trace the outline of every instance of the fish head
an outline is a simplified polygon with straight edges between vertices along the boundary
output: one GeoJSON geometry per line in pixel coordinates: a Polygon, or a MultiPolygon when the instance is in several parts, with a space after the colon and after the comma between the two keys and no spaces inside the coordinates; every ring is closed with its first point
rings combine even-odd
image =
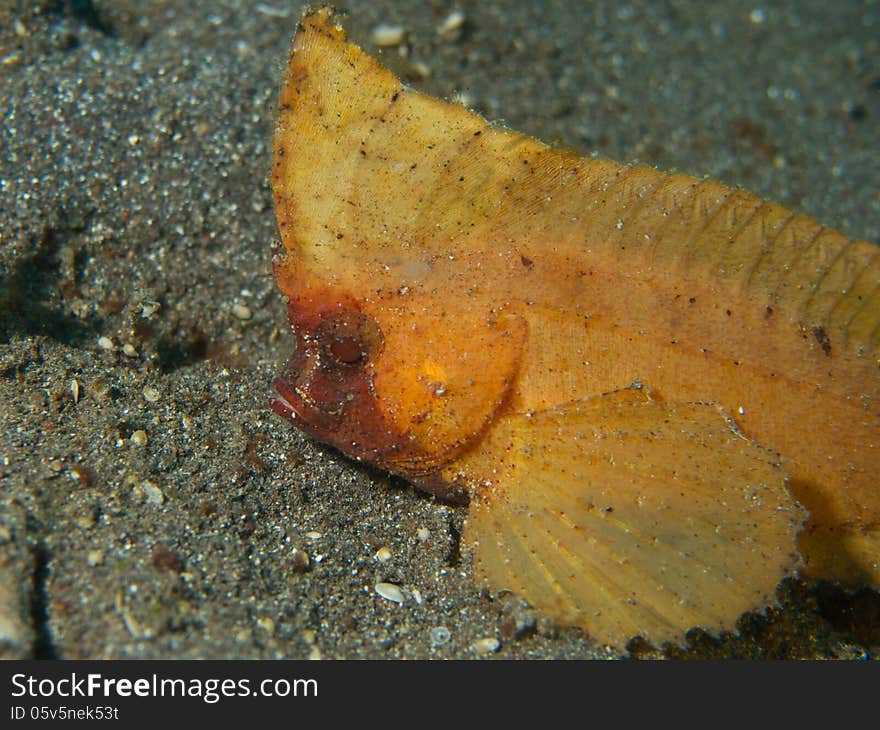
{"type": "Polygon", "coordinates": [[[522,350],[524,331],[519,318],[500,312],[471,311],[443,294],[420,295],[389,281],[377,289],[375,278],[352,271],[331,281],[323,271],[319,277],[304,268],[300,257],[291,256],[275,264],[276,277],[288,300],[288,314],[295,340],[293,355],[276,381],[272,409],[293,422],[301,431],[359,461],[365,461],[405,477],[438,496],[453,498],[462,490],[441,475],[445,467],[485,431],[512,386],[522,350]]]}
{"type": "MultiPolygon", "coordinates": [[[[498,258],[490,236],[479,237],[480,247],[472,241],[475,224],[496,208],[496,197],[486,195],[483,171],[455,171],[453,179],[474,187],[465,195],[457,185],[432,186],[433,173],[452,158],[468,161],[445,146],[448,130],[428,123],[418,100],[413,107],[397,78],[355,47],[344,43],[344,33],[327,8],[304,18],[294,44],[280,102],[275,136],[272,183],[283,254],[275,261],[275,276],[288,302],[288,313],[296,341],[293,356],[276,384],[275,410],[291,419],[300,430],[358,460],[373,463],[437,494],[445,492],[443,470],[485,433],[514,384],[524,348],[525,324],[484,286],[489,264],[498,258]],[[375,130],[386,127],[394,130],[384,136],[375,130]],[[433,163],[424,155],[435,149],[433,163]]],[[[460,138],[477,141],[490,136],[485,122],[460,109],[460,138]]]]}
{"type": "Polygon", "coordinates": [[[275,381],[276,395],[272,402],[273,410],[293,421],[298,428],[314,438],[335,447],[359,460],[378,461],[401,440],[383,421],[373,393],[374,366],[383,348],[383,335],[378,323],[361,309],[351,297],[327,287],[292,295],[288,301],[288,315],[295,340],[293,353],[282,373],[275,381]]]}

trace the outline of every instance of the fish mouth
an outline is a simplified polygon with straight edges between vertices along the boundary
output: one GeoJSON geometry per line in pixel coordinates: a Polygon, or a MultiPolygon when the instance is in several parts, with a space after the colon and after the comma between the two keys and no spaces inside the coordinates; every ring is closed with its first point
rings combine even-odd
{"type": "Polygon", "coordinates": [[[342,404],[337,404],[332,408],[326,403],[317,403],[299,383],[284,376],[276,378],[274,384],[277,394],[270,400],[270,406],[274,412],[295,423],[297,427],[322,440],[329,440],[331,435],[339,426],[343,413],[342,404]]]}
{"type": "Polygon", "coordinates": [[[285,393],[292,395],[290,384],[282,378],[277,378],[273,384],[277,392],[270,400],[270,406],[273,411],[279,415],[291,421],[296,421],[297,417],[297,410],[285,393]]]}

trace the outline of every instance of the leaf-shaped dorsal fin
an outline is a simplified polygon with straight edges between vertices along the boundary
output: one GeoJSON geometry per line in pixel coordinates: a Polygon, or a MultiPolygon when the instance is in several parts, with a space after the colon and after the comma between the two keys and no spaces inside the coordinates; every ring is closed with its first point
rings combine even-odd
{"type": "Polygon", "coordinates": [[[473,500],[464,536],[474,546],[477,572],[494,590],[511,589],[563,622],[583,627],[599,640],[621,646],[638,634],[655,643],[681,640],[688,629],[699,626],[712,631],[733,628],[740,614],[773,604],[777,584],[798,565],[795,538],[806,516],[784,487],[785,474],[768,451],[742,437],[715,406],[704,404],[669,404],[653,401],[642,391],[625,390],[534,414],[501,419],[480,449],[462,462],[462,473],[487,476],[480,496],[473,500]]]}
{"type": "Polygon", "coordinates": [[[823,326],[832,341],[877,353],[880,336],[880,307],[866,304],[880,287],[880,259],[875,246],[850,241],[807,218],[715,182],[576,156],[553,149],[529,137],[492,126],[475,113],[407,89],[394,76],[356,46],[349,43],[327,9],[304,16],[290,61],[279,111],[273,180],[280,226],[290,269],[301,260],[319,281],[339,282],[360,295],[401,286],[468,291],[483,273],[471,266],[453,273],[437,265],[414,276],[413,259],[434,262],[446,257],[479,261],[512,247],[551,246],[566,266],[565,251],[591,252],[596,267],[607,266],[644,278],[719,282],[734,298],[761,313],[770,305],[777,316],[810,329],[823,326]]]}

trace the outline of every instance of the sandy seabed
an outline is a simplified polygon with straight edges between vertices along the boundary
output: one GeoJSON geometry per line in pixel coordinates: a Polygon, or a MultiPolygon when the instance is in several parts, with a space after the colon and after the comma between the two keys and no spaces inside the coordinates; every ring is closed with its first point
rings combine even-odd
{"type": "MultiPolygon", "coordinates": [[[[277,234],[268,182],[274,108],[300,7],[296,3],[164,2],[0,3],[0,329],[0,651],[5,657],[108,658],[600,658],[620,656],[578,631],[551,627],[513,597],[493,599],[475,585],[458,544],[466,509],[437,502],[392,477],[354,463],[298,434],[268,409],[271,385],[293,346],[269,264],[277,234]],[[399,586],[402,604],[376,594],[377,582],[399,586]]],[[[880,242],[880,66],[880,11],[875,3],[765,2],[756,10],[737,2],[656,2],[638,9],[614,1],[529,3],[353,2],[343,5],[351,38],[375,53],[371,32],[379,22],[405,28],[406,44],[383,49],[381,59],[419,90],[465,101],[490,119],[581,152],[717,178],[813,216],[852,237],[880,242]],[[437,34],[445,18],[459,6],[467,18],[459,33],[437,34]]],[[[741,619],[741,633],[716,639],[697,633],[677,656],[859,658],[877,655],[880,598],[792,581],[780,587],[781,607],[741,619]]],[[[629,647],[635,656],[663,655],[637,642],[629,647]]]]}

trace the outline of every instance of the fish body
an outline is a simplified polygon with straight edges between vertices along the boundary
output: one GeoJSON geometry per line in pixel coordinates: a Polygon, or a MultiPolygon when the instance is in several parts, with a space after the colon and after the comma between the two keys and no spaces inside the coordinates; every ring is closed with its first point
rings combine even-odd
{"type": "Polygon", "coordinates": [[[278,382],[274,407],[305,432],[359,460],[375,463],[442,497],[470,501],[465,540],[473,550],[476,573],[495,590],[514,589],[539,608],[612,644],[640,634],[653,641],[679,641],[689,627],[730,628],[741,613],[771,604],[776,584],[793,570],[850,584],[880,586],[880,259],[876,248],[721,183],[578,157],[490,124],[463,108],[406,89],[391,73],[346,39],[327,8],[304,15],[295,40],[279,107],[273,180],[283,251],[274,266],[296,339],[294,355],[278,382]]]}

